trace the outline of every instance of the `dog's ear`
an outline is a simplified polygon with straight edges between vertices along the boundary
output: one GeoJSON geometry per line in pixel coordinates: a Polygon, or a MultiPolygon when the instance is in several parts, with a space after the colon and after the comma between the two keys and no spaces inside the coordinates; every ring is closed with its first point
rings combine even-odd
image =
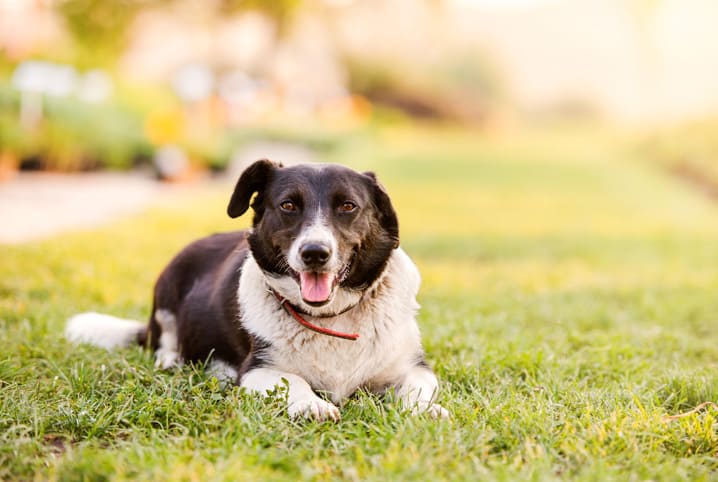
{"type": "Polygon", "coordinates": [[[377,178],[375,173],[371,171],[366,171],[362,174],[368,177],[375,182],[377,182],[377,178]]]}
{"type": "Polygon", "coordinates": [[[378,181],[374,172],[365,172],[364,174],[369,180],[372,190],[373,202],[377,210],[377,215],[381,226],[393,241],[393,248],[399,248],[399,228],[397,216],[390,199],[385,189],[378,181]]]}
{"type": "Polygon", "coordinates": [[[248,166],[242,173],[237,183],[227,208],[227,213],[232,219],[240,216],[248,210],[252,196],[255,192],[260,195],[271,178],[275,170],[281,166],[267,159],[261,159],[248,166]]]}

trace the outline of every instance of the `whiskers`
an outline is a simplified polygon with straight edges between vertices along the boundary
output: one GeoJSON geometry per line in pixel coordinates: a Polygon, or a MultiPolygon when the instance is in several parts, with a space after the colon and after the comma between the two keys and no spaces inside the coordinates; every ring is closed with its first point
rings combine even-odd
{"type": "Polygon", "coordinates": [[[278,272],[285,273],[290,273],[293,271],[289,264],[289,263],[286,257],[282,255],[281,255],[277,257],[276,267],[278,272]]]}

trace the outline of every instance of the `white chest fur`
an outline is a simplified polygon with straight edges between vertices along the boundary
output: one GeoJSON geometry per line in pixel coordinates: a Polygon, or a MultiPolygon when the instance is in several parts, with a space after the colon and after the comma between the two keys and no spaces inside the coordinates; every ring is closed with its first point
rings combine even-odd
{"type": "MultiPolygon", "coordinates": [[[[419,306],[416,301],[420,280],[417,268],[403,250],[397,249],[393,253],[382,276],[364,295],[359,305],[345,313],[332,318],[308,318],[312,323],[335,330],[360,334],[357,341],[336,338],[314,332],[302,326],[282,309],[268,288],[274,288],[296,305],[311,310],[301,304],[295,282],[289,278],[275,279],[265,276],[253,258],[249,256],[243,267],[238,294],[243,326],[252,334],[270,343],[272,348],[267,353],[271,368],[298,375],[307,381],[314,390],[326,392],[333,401],[338,402],[361,387],[375,389],[401,382],[401,378],[416,363],[417,357],[422,353],[419,330],[414,316],[419,306]]],[[[360,298],[359,294],[340,290],[325,311],[336,312],[360,298]]]]}

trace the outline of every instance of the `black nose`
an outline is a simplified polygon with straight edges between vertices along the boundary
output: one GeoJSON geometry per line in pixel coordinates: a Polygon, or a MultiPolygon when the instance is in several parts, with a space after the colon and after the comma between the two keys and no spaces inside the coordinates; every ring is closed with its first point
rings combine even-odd
{"type": "Polygon", "coordinates": [[[331,254],[329,248],[322,244],[314,243],[307,243],[300,248],[300,256],[305,264],[310,267],[318,267],[324,265],[328,260],[331,254]]]}

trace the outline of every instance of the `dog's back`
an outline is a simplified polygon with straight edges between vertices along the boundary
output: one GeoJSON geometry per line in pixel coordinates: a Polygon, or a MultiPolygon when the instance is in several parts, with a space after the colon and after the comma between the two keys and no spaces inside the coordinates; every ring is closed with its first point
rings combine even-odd
{"type": "Polygon", "coordinates": [[[249,343],[239,323],[231,324],[227,320],[238,320],[237,292],[241,268],[248,251],[245,230],[212,235],[193,242],[176,255],[160,275],[154,288],[153,307],[148,324],[97,313],[85,313],[77,315],[69,320],[66,331],[67,338],[72,341],[83,342],[110,349],[137,344],[148,346],[159,352],[157,365],[167,369],[180,360],[205,362],[211,355],[234,366],[240,366],[249,349],[249,343]]]}
{"type": "Polygon", "coordinates": [[[180,351],[183,361],[206,361],[211,355],[235,366],[239,366],[249,350],[249,342],[238,321],[237,291],[241,269],[248,252],[245,230],[212,235],[194,242],[186,247],[172,260],[159,277],[155,287],[152,314],[149,325],[148,344],[156,350],[166,349],[174,340],[163,340],[162,333],[175,333],[176,351],[180,351]]]}

